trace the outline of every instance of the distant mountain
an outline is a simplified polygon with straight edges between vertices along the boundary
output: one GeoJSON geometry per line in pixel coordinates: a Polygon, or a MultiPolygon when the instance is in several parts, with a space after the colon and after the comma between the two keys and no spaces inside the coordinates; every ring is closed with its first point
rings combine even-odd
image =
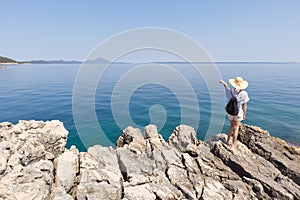
{"type": "MultiPolygon", "coordinates": [[[[99,58],[92,60],[88,60],[83,63],[87,64],[105,64],[112,63],[112,62],[105,59],[103,58],[99,58]]],[[[129,64],[131,63],[125,62],[113,62],[115,64],[129,64]]]]}
{"type": "Polygon", "coordinates": [[[93,60],[88,60],[83,63],[90,64],[106,64],[111,62],[103,58],[98,58],[93,60]]]}
{"type": "Polygon", "coordinates": [[[10,58],[0,56],[0,63],[16,63],[18,62],[10,58]]]}
{"type": "Polygon", "coordinates": [[[30,60],[32,61],[28,61],[28,63],[33,64],[80,64],[83,62],[79,61],[73,61],[57,60],[49,60],[51,61],[43,60],[30,60]]]}

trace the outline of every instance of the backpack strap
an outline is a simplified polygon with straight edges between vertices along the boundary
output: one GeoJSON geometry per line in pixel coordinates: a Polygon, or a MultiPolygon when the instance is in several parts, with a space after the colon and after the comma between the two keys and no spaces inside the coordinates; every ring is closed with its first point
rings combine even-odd
{"type": "MultiPolygon", "coordinates": [[[[232,97],[234,97],[233,93],[233,89],[230,90],[232,97]]],[[[238,96],[242,91],[241,89],[235,96],[238,96]]]]}

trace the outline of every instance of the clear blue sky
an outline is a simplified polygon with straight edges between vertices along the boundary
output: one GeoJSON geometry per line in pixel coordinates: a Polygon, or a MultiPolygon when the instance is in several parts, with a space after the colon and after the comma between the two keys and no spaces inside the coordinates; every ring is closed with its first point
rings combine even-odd
{"type": "Polygon", "coordinates": [[[103,0],[95,1],[89,0],[85,1],[75,0],[50,0],[46,1],[34,0],[19,1],[13,0],[0,0],[1,9],[0,14],[1,27],[0,32],[0,55],[10,57],[17,60],[49,59],[83,60],[94,47],[110,36],[129,29],[144,27],[162,27],[177,30],[193,38],[203,46],[204,46],[214,61],[300,61],[300,0],[231,0],[221,1],[217,0],[171,1],[153,0],[149,1],[143,0],[129,0],[123,1],[103,0]]]}

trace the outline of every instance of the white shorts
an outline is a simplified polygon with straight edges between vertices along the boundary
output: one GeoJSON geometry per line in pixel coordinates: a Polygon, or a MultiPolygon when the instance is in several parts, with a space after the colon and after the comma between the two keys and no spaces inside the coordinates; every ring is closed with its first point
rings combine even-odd
{"type": "Polygon", "coordinates": [[[240,114],[236,116],[233,116],[229,114],[228,115],[228,119],[231,121],[242,121],[243,119],[243,114],[238,113],[240,114]]]}

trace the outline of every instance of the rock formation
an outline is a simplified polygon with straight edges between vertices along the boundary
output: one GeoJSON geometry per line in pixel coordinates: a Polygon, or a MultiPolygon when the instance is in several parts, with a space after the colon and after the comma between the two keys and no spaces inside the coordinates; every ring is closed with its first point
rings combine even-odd
{"type": "Polygon", "coordinates": [[[68,132],[63,126],[62,122],[56,121],[47,122],[27,121],[21,121],[16,125],[5,122],[0,124],[0,199],[18,200],[33,199],[49,199],[54,181],[54,177],[55,171],[53,161],[60,155],[65,152],[65,148],[68,132]]]}
{"type": "Polygon", "coordinates": [[[200,199],[204,200],[215,199],[234,200],[267,199],[300,199],[300,148],[288,144],[282,140],[270,136],[268,132],[257,127],[245,125],[241,127],[236,150],[232,151],[226,143],[226,135],[222,134],[216,135],[206,143],[197,139],[195,131],[192,127],[181,125],[176,128],[167,142],[163,138],[157,131],[157,127],[153,125],[146,126],[143,132],[132,127],[127,127],[117,141],[117,148],[97,146],[90,147],[86,152],[79,152],[75,145],[69,149],[65,149],[68,132],[60,121],[21,121],[16,125],[6,122],[0,123],[0,199],[34,200],[69,200],[73,199],[84,200],[88,199],[113,200],[145,200],[200,199]]]}

